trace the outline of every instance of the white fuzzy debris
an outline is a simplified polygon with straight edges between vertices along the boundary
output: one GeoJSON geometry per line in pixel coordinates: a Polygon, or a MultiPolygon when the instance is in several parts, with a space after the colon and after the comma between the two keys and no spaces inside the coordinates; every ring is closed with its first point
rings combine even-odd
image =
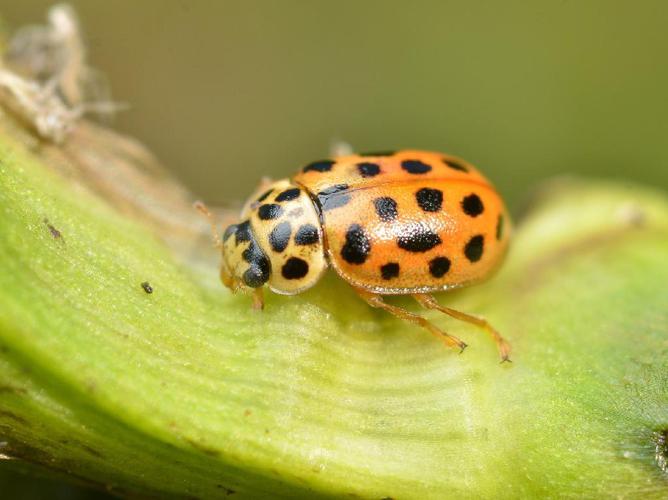
{"type": "Polygon", "coordinates": [[[333,157],[346,156],[354,154],[354,151],[352,145],[345,141],[339,139],[335,139],[330,142],[330,156],[333,157]]]}
{"type": "Polygon", "coordinates": [[[57,143],[61,143],[73,127],[76,120],[81,116],[82,112],[80,108],[68,108],[53,90],[48,87],[39,85],[36,81],[24,79],[8,70],[0,69],[0,88],[3,92],[0,96],[0,101],[32,125],[41,137],[57,143]]]}
{"type": "Polygon", "coordinates": [[[78,21],[73,9],[67,4],[58,4],[50,9],[48,14],[49,24],[45,26],[29,26],[19,30],[10,41],[7,52],[0,64],[0,102],[32,126],[40,137],[58,143],[62,143],[84,113],[91,112],[109,116],[124,107],[109,100],[108,87],[99,74],[87,66],[85,60],[85,50],[78,21]]]}

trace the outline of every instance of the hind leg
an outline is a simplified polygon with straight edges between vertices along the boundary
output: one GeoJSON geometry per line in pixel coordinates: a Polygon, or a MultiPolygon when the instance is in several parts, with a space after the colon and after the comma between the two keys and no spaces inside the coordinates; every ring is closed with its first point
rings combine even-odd
{"type": "Polygon", "coordinates": [[[381,295],[375,294],[355,287],[355,290],[361,298],[365,300],[372,307],[382,309],[405,321],[418,325],[426,329],[449,347],[458,348],[462,351],[468,346],[463,341],[456,337],[443,332],[423,317],[396,306],[391,305],[386,303],[381,295]]]}
{"type": "Polygon", "coordinates": [[[493,339],[497,345],[501,358],[501,362],[510,361],[510,345],[485,319],[471,315],[440,305],[432,295],[426,294],[414,294],[413,296],[417,302],[427,309],[434,309],[442,312],[456,319],[473,324],[486,331],[493,339]]]}

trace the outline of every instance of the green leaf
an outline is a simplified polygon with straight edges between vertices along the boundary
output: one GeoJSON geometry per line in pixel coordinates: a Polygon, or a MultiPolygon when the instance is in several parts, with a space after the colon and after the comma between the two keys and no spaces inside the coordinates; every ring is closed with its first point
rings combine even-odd
{"type": "MultiPolygon", "coordinates": [[[[0,454],[70,475],[120,494],[240,498],[344,496],[405,498],[566,496],[666,498],[665,443],[668,426],[668,204],[665,194],[649,188],[601,181],[563,180],[538,193],[516,229],[510,254],[499,274],[485,284],[437,297],[444,304],[486,317],[513,343],[513,363],[500,365],[492,342],[475,328],[429,312],[426,316],[466,340],[470,347],[461,356],[420,330],[363,304],[346,284],[330,274],[313,290],[296,297],[269,296],[264,313],[252,312],[248,297],[230,295],[217,281],[216,263],[206,257],[208,240],[167,224],[150,224],[146,214],[134,212],[100,189],[99,178],[114,179],[116,165],[88,174],[88,183],[58,172],[56,162],[76,171],[71,144],[63,155],[53,148],[31,153],[4,129],[0,139],[0,454]],[[147,280],[154,291],[149,295],[140,285],[147,280]]],[[[118,174],[117,187],[140,192],[150,189],[118,174]]],[[[172,220],[195,216],[184,208],[172,220]]],[[[159,185],[149,196],[160,201],[159,185]]],[[[391,299],[413,309],[407,299],[391,299]]]]}

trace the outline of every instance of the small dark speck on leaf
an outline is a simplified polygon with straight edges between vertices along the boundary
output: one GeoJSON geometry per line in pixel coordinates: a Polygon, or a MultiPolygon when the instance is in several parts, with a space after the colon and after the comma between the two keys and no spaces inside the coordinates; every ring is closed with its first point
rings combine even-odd
{"type": "Polygon", "coordinates": [[[153,288],[150,284],[150,283],[146,281],[141,283],[141,286],[146,293],[149,294],[153,293],[153,288]]]}
{"type": "Polygon", "coordinates": [[[185,438],[185,440],[189,445],[207,455],[212,456],[219,456],[220,452],[219,450],[208,446],[193,439],[185,438]]]}
{"type": "Polygon", "coordinates": [[[228,496],[236,493],[236,491],[232,489],[226,487],[221,484],[218,484],[216,485],[218,489],[223,489],[228,496]]]}
{"type": "Polygon", "coordinates": [[[47,218],[44,218],[43,221],[45,225],[46,225],[54,239],[61,239],[61,241],[65,241],[63,240],[62,239],[62,233],[56,228],[51,224],[47,218]]]}
{"type": "Polygon", "coordinates": [[[97,458],[102,458],[103,456],[100,452],[93,448],[85,444],[81,443],[80,445],[82,449],[89,453],[91,455],[97,458]]]}

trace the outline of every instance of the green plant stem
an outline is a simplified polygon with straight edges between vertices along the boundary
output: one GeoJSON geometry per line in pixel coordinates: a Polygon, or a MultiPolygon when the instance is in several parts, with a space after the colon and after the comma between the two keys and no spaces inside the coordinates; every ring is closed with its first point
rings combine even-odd
{"type": "MultiPolygon", "coordinates": [[[[499,365],[493,343],[476,329],[429,312],[426,316],[465,339],[471,347],[461,356],[424,333],[362,303],[347,285],[330,274],[310,292],[296,297],[269,296],[264,313],[251,312],[248,297],[231,295],[219,285],[206,236],[182,233],[100,191],[94,181],[114,170],[73,181],[46,151],[30,152],[7,124],[0,131],[0,437],[5,455],[64,473],[116,493],[182,497],[286,498],[353,495],[365,498],[403,498],[569,496],[666,498],[668,478],[657,462],[657,434],[668,427],[668,203],[664,193],[632,185],[584,180],[563,181],[540,193],[518,226],[506,264],[489,283],[437,297],[446,305],[486,316],[513,343],[513,365],[499,365]],[[140,284],[147,280],[154,290],[148,295],[140,284]]],[[[73,172],[74,138],[62,162],[73,172]]],[[[172,216],[188,221],[186,197],[172,216]]],[[[123,189],[142,189],[123,180],[123,189]]]]}

